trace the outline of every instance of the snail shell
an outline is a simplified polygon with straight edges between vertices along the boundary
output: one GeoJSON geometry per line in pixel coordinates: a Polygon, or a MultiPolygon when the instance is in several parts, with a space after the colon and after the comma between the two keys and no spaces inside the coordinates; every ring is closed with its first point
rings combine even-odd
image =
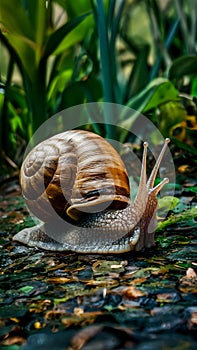
{"type": "Polygon", "coordinates": [[[56,135],[36,146],[30,153],[22,165],[20,178],[23,194],[26,200],[27,205],[33,213],[42,221],[47,222],[54,219],[54,210],[63,218],[69,217],[77,221],[80,212],[88,211],[91,206],[91,212],[101,210],[103,202],[105,207],[111,207],[120,209],[125,207],[130,200],[130,193],[128,175],[125,167],[120,157],[116,151],[109,143],[99,136],[93,133],[79,130],[73,130],[56,135]]]}
{"type": "Polygon", "coordinates": [[[130,192],[128,175],[123,162],[114,148],[103,138],[93,133],[80,130],[72,130],[54,136],[36,146],[28,155],[22,165],[20,179],[23,195],[30,211],[46,224],[24,229],[13,237],[15,241],[45,249],[62,251],[71,250],[80,252],[117,253],[133,250],[139,250],[154,244],[155,215],[157,206],[157,194],[168,180],[166,178],[154,188],[154,181],[161,161],[169,140],[167,139],[148,181],[146,181],[146,155],[148,144],[144,142],[144,150],[139,188],[134,203],[130,202],[130,192]],[[63,224],[57,226],[57,216],[63,224]]]}

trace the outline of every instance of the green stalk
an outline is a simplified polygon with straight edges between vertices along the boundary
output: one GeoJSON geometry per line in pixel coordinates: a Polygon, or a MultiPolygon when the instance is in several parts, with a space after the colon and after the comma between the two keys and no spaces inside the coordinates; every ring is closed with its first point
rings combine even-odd
{"type": "Polygon", "coordinates": [[[148,13],[153,37],[156,54],[157,59],[162,59],[165,65],[166,69],[168,69],[171,65],[172,63],[171,58],[164,44],[162,39],[161,30],[160,30],[156,15],[154,12],[152,7],[147,4],[147,13],[148,13]]]}
{"type": "Polygon", "coordinates": [[[23,72],[23,82],[26,96],[29,113],[29,123],[27,133],[28,131],[28,138],[31,138],[34,133],[39,127],[47,118],[46,113],[46,98],[45,83],[45,79],[43,80],[42,76],[44,75],[42,71],[41,75],[39,68],[38,71],[35,71],[34,79],[32,80],[31,81],[26,73],[27,72],[23,72]]]}
{"type": "MultiPolygon", "coordinates": [[[[113,7],[112,9],[113,13],[109,15],[111,15],[110,32],[110,36],[109,47],[111,59],[111,74],[113,86],[114,94],[114,98],[116,102],[117,103],[121,104],[123,102],[122,100],[120,88],[117,79],[117,75],[116,54],[116,41],[120,22],[123,9],[124,8],[125,0],[122,0],[119,5],[116,16],[114,12],[115,8],[113,7]]],[[[109,10],[110,12],[110,7],[109,10]]]]}
{"type": "Polygon", "coordinates": [[[190,53],[190,32],[189,34],[187,24],[183,8],[181,5],[179,0],[174,0],[175,7],[177,12],[177,14],[180,20],[180,26],[182,33],[184,41],[184,44],[187,50],[187,53],[190,53]]]}
{"type": "Polygon", "coordinates": [[[2,108],[1,123],[1,134],[0,138],[1,142],[1,149],[4,150],[5,154],[8,155],[9,155],[9,141],[8,137],[9,127],[9,120],[7,120],[8,104],[9,100],[8,95],[8,91],[11,85],[12,77],[14,69],[14,59],[12,55],[10,55],[10,59],[8,67],[6,83],[6,86],[4,92],[4,99],[2,108]]]}
{"type": "Polygon", "coordinates": [[[196,40],[197,24],[197,14],[195,8],[195,2],[197,1],[190,0],[189,3],[189,7],[191,15],[191,24],[190,37],[191,49],[191,53],[194,54],[195,54],[195,46],[196,40]],[[194,4],[194,8],[193,6],[194,4]]]}
{"type": "Polygon", "coordinates": [[[104,102],[114,102],[113,99],[113,90],[111,82],[111,64],[110,59],[109,44],[107,32],[106,22],[106,18],[104,8],[103,0],[97,0],[97,9],[98,31],[99,42],[100,52],[101,65],[102,71],[101,70],[102,75],[102,79],[104,92],[104,102]]]}
{"type": "Polygon", "coordinates": [[[39,65],[39,66],[34,79],[32,83],[31,89],[32,93],[31,100],[32,106],[31,104],[32,114],[32,126],[33,130],[31,131],[35,132],[41,124],[47,120],[46,105],[46,67],[45,63],[43,63],[39,65]]]}
{"type": "MultiPolygon", "coordinates": [[[[109,43],[108,35],[107,30],[106,19],[103,0],[97,0],[96,13],[97,18],[96,19],[98,34],[100,51],[101,69],[102,82],[103,88],[104,102],[115,102],[113,91],[113,87],[111,67],[111,61],[109,43]]],[[[106,136],[109,138],[113,138],[113,132],[111,126],[114,122],[112,113],[109,110],[109,108],[106,109],[104,104],[104,122],[106,126],[106,136]]]]}

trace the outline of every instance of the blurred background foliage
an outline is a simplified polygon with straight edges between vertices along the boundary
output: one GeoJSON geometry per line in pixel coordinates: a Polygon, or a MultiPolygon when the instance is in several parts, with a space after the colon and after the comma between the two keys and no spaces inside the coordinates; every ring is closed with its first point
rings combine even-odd
{"type": "MultiPolygon", "coordinates": [[[[43,122],[59,111],[83,103],[104,101],[128,106],[149,117],[165,137],[171,137],[180,148],[186,148],[195,155],[197,124],[196,120],[197,78],[196,34],[197,30],[197,0],[62,0],[1,0],[0,5],[1,70],[0,79],[0,136],[2,173],[20,166],[25,148],[31,136],[43,122]]],[[[105,137],[114,137],[114,128],[109,127],[111,115],[107,115],[105,121],[107,128],[95,130],[105,137]]],[[[118,122],[121,126],[131,129],[135,118],[123,118],[118,122]]],[[[127,141],[127,134],[119,135],[121,142],[127,141]]]]}

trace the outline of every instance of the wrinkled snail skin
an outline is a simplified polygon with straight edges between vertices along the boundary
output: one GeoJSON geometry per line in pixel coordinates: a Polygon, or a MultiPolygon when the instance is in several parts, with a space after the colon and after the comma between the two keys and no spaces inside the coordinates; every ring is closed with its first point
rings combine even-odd
{"type": "Polygon", "coordinates": [[[156,227],[157,194],[168,181],[165,177],[158,185],[154,187],[154,182],[161,162],[170,139],[166,140],[148,180],[146,178],[146,161],[148,144],[144,142],[144,148],[140,180],[137,194],[133,203],[130,200],[129,180],[126,169],[119,155],[109,143],[101,137],[93,133],[79,130],[73,130],[56,135],[36,146],[28,155],[24,161],[21,170],[21,185],[24,198],[31,212],[45,223],[34,227],[25,229],[14,235],[13,240],[29,246],[51,251],[73,251],[81,253],[121,253],[134,250],[138,251],[154,245],[154,234],[156,227]]]}

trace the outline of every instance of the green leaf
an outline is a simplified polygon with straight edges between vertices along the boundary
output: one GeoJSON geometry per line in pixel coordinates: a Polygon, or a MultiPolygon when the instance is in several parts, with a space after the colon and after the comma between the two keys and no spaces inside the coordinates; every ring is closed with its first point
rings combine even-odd
{"type": "Polygon", "coordinates": [[[159,199],[158,202],[158,208],[161,210],[165,210],[167,211],[172,210],[178,205],[180,201],[177,197],[170,196],[166,196],[164,197],[159,199]]]}
{"type": "Polygon", "coordinates": [[[46,8],[46,4],[45,1],[35,0],[34,1],[30,0],[26,0],[27,8],[29,16],[29,20],[31,21],[33,30],[34,30],[34,40],[36,44],[36,60],[38,64],[40,59],[41,58],[43,49],[43,45],[45,41],[47,29],[47,25],[46,21],[48,8],[46,8]]]}
{"type": "Polygon", "coordinates": [[[191,186],[183,189],[185,190],[183,191],[188,192],[192,192],[196,194],[197,194],[197,186],[191,186]]]}
{"type": "Polygon", "coordinates": [[[90,1],[84,0],[71,1],[55,0],[66,10],[66,14],[67,12],[69,18],[73,18],[79,15],[87,12],[91,10],[91,8],[90,1]]]}
{"type": "Polygon", "coordinates": [[[27,14],[22,6],[21,1],[13,0],[13,2],[7,1],[2,0],[1,5],[0,17],[0,21],[2,29],[2,33],[17,54],[21,62],[24,69],[27,73],[29,77],[32,77],[34,73],[35,59],[35,48],[36,46],[34,40],[34,31],[28,18],[27,14]],[[15,10],[17,7],[17,11],[15,10]]]}
{"type": "Polygon", "coordinates": [[[2,117],[3,107],[5,95],[3,90],[0,89],[0,121],[2,117]]]}
{"type": "MultiPolygon", "coordinates": [[[[180,141],[179,140],[175,138],[171,138],[172,142],[177,145],[180,149],[182,149],[186,150],[189,154],[197,156],[197,149],[195,147],[191,146],[188,144],[184,142],[180,141]]],[[[195,157],[194,160],[195,162],[195,157]]]]}
{"type": "Polygon", "coordinates": [[[164,221],[159,223],[157,228],[157,232],[158,231],[162,230],[169,226],[183,221],[187,222],[188,220],[194,220],[194,225],[195,225],[195,221],[194,219],[197,217],[197,208],[194,207],[190,209],[183,212],[177,214],[173,214],[169,216],[167,220],[164,221]]]}
{"type": "Polygon", "coordinates": [[[62,71],[61,71],[57,74],[55,76],[50,85],[50,87],[48,91],[48,100],[51,100],[52,105],[54,102],[55,104],[55,99],[57,98],[57,94],[60,93],[62,93],[65,88],[66,85],[69,80],[70,78],[71,80],[72,72],[73,74],[71,67],[70,69],[66,69],[62,71]]]}
{"type": "Polygon", "coordinates": [[[32,286],[27,286],[29,285],[22,287],[19,289],[19,291],[24,293],[27,294],[33,290],[35,288],[32,286]]]}
{"type": "Polygon", "coordinates": [[[22,39],[24,39],[24,38],[16,36],[13,34],[11,32],[7,38],[9,42],[16,52],[21,61],[22,65],[22,66],[30,80],[33,80],[35,72],[36,67],[35,66],[35,48],[34,43],[28,42],[22,39]]]}
{"type": "Polygon", "coordinates": [[[19,1],[19,0],[7,1],[2,0],[1,4],[0,21],[2,24],[2,32],[17,54],[21,61],[22,67],[25,71],[31,81],[33,81],[35,72],[39,63],[42,53],[47,29],[46,22],[46,16],[47,10],[45,6],[45,1],[41,1],[37,0],[33,1],[28,0],[25,2],[19,1]],[[25,3],[26,7],[21,5],[25,3]]]}
{"type": "Polygon", "coordinates": [[[93,62],[89,56],[86,53],[82,52],[82,54],[81,54],[76,58],[75,63],[72,80],[77,81],[87,80],[90,74],[92,73],[93,69],[93,62]]]}
{"type": "Polygon", "coordinates": [[[15,36],[19,36],[22,38],[27,38],[31,41],[34,41],[34,31],[32,27],[24,7],[22,5],[22,1],[18,0],[6,1],[8,0],[1,0],[0,22],[2,25],[3,29],[2,31],[6,30],[8,35],[14,32],[15,36]]]}
{"type": "Polygon", "coordinates": [[[192,81],[192,85],[191,94],[193,97],[197,97],[197,75],[192,81]]]}
{"type": "MultiPolygon", "coordinates": [[[[61,110],[80,104],[83,104],[85,99],[84,88],[83,90],[83,85],[81,82],[77,82],[68,86],[64,91],[62,95],[62,101],[60,107],[61,110]]],[[[79,120],[79,124],[80,126],[80,122],[79,120]]]]}
{"type": "Polygon", "coordinates": [[[169,71],[169,78],[172,79],[181,79],[186,75],[196,75],[197,73],[197,57],[195,56],[183,56],[181,57],[180,57],[175,60],[174,61],[169,71]]]}
{"type": "Polygon", "coordinates": [[[13,104],[18,108],[22,109],[23,112],[25,110],[27,106],[26,103],[25,94],[24,90],[20,87],[16,85],[11,85],[13,86],[7,87],[7,96],[10,101],[13,104]]]}
{"type": "Polygon", "coordinates": [[[132,70],[131,75],[129,79],[127,90],[128,92],[128,88],[130,91],[130,95],[134,96],[144,89],[148,82],[149,75],[147,59],[150,49],[149,45],[144,44],[142,48],[139,51],[136,58],[133,69],[132,70]],[[143,73],[143,78],[142,75],[142,71],[143,73]]]}
{"type": "Polygon", "coordinates": [[[171,137],[176,134],[181,126],[181,123],[186,119],[187,115],[187,113],[184,106],[183,105],[180,100],[173,100],[159,106],[159,118],[156,114],[156,118],[155,122],[158,123],[160,131],[161,131],[164,137],[171,137]]]}
{"type": "Polygon", "coordinates": [[[178,92],[174,86],[168,79],[162,78],[156,78],[148,84],[146,88],[139,93],[139,94],[128,101],[127,106],[142,112],[146,112],[154,108],[158,107],[158,105],[177,98],[178,96],[178,92]]]}
{"type": "Polygon", "coordinates": [[[60,54],[66,50],[70,47],[79,42],[86,36],[88,32],[93,26],[93,17],[90,12],[79,17],[75,18],[60,28],[50,36],[49,40],[46,46],[45,53],[46,56],[48,56],[52,53],[56,55],[60,54]]]}
{"type": "Polygon", "coordinates": [[[178,92],[175,88],[173,84],[167,79],[163,78],[156,78],[148,84],[146,88],[139,93],[139,94],[132,98],[128,101],[127,106],[137,111],[135,114],[118,124],[122,127],[130,131],[131,126],[135,121],[139,114],[139,112],[144,113],[150,110],[158,107],[159,105],[177,98],[178,96],[178,92]]]}

